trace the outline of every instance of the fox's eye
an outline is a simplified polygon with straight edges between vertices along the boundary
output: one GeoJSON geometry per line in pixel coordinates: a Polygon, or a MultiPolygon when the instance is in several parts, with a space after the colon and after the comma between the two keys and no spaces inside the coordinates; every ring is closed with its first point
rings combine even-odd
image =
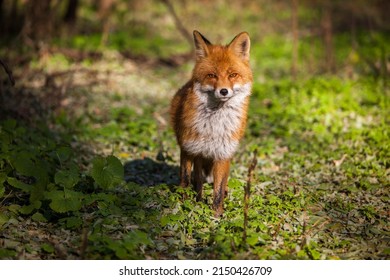
{"type": "Polygon", "coordinates": [[[236,73],[231,73],[230,75],[229,73],[229,78],[233,78],[237,77],[238,74],[236,73]]]}
{"type": "Polygon", "coordinates": [[[216,78],[216,75],[212,73],[210,73],[206,75],[208,76],[206,77],[211,78],[216,78]]]}

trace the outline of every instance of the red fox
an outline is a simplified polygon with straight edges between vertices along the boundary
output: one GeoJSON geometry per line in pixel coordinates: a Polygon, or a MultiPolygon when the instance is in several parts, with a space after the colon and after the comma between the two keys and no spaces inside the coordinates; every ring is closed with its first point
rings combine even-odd
{"type": "Polygon", "coordinates": [[[202,199],[203,187],[206,178],[213,177],[213,208],[216,217],[223,214],[223,200],[228,190],[227,185],[231,160],[239,144],[239,140],[243,137],[247,119],[247,112],[253,79],[249,63],[250,39],[248,33],[244,32],[240,33],[226,46],[212,44],[198,31],[193,32],[195,47],[196,61],[191,79],[176,93],[172,100],[170,110],[171,121],[180,149],[180,186],[186,187],[190,184],[192,167],[194,165],[193,184],[196,192],[198,201],[202,199]]]}

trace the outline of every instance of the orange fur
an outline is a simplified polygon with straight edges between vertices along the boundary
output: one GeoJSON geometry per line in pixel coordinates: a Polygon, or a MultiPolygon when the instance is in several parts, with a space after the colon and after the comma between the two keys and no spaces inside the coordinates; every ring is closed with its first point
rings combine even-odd
{"type": "Polygon", "coordinates": [[[192,167],[194,166],[194,187],[197,193],[197,199],[202,200],[203,184],[207,176],[213,175],[213,208],[217,217],[223,213],[223,203],[224,197],[227,192],[227,184],[231,159],[238,145],[239,140],[244,136],[247,118],[247,112],[252,81],[252,74],[249,63],[250,40],[248,34],[244,32],[239,34],[227,46],[213,45],[198,32],[194,30],[194,38],[196,50],[196,62],[191,79],[173,97],[170,110],[172,124],[181,151],[180,168],[180,186],[187,187],[190,183],[192,167]]]}

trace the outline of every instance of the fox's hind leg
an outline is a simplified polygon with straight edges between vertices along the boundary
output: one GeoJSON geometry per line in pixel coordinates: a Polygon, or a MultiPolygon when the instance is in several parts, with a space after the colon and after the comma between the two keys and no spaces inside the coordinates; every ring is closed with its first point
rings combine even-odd
{"type": "Polygon", "coordinates": [[[209,159],[204,159],[203,162],[203,171],[205,179],[205,180],[208,184],[212,184],[214,180],[213,177],[213,171],[212,173],[213,167],[213,160],[209,159]]]}
{"type": "Polygon", "coordinates": [[[188,155],[185,151],[181,150],[180,157],[180,186],[183,187],[187,187],[190,185],[191,177],[191,173],[193,162],[193,158],[188,155]]]}
{"type": "Polygon", "coordinates": [[[209,159],[204,158],[200,156],[199,156],[194,159],[194,188],[197,193],[197,201],[198,201],[202,200],[203,192],[203,185],[205,182],[211,183],[213,182],[212,177],[213,179],[212,173],[213,161],[209,159]],[[211,180],[210,182],[210,178],[211,176],[211,180]]]}
{"type": "Polygon", "coordinates": [[[204,177],[205,179],[203,172],[203,163],[204,165],[203,159],[199,156],[194,158],[194,188],[197,194],[196,199],[197,201],[201,201],[202,199],[203,193],[203,189],[204,177]]]}

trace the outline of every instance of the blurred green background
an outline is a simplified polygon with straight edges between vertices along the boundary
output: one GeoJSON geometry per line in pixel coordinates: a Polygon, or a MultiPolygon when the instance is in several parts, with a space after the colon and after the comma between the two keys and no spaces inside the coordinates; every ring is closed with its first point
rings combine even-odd
{"type": "Polygon", "coordinates": [[[98,56],[103,50],[114,50],[120,52],[124,58],[162,58],[173,64],[181,64],[186,56],[192,49],[192,30],[196,29],[200,31],[213,42],[228,43],[237,32],[246,31],[250,33],[252,40],[252,63],[257,80],[261,82],[270,79],[276,79],[288,77],[298,78],[327,73],[334,73],[348,77],[359,75],[387,76],[389,65],[390,24],[388,14],[390,7],[389,0],[358,1],[294,0],[216,1],[202,0],[198,1],[146,0],[141,1],[129,0],[70,0],[66,1],[50,0],[37,1],[17,0],[1,0],[0,8],[1,56],[16,68],[16,64],[10,61],[9,46],[16,46],[19,51],[27,52],[32,49],[41,54],[57,52],[64,53],[66,59],[88,59],[88,54],[98,56]],[[69,51],[69,49],[83,51],[82,55],[69,51]]]}

